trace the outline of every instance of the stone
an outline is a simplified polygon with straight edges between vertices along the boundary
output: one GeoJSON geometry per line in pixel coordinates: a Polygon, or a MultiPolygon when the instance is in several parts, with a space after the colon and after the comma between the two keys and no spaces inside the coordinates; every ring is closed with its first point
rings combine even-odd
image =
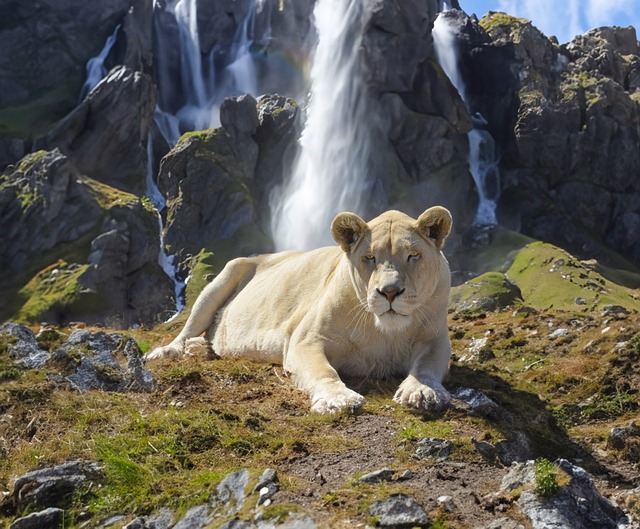
{"type": "Polygon", "coordinates": [[[37,509],[45,509],[51,507],[65,508],[69,503],[80,486],[86,486],[90,483],[97,485],[104,479],[100,466],[96,463],[77,461],[72,461],[54,467],[31,471],[16,480],[11,498],[16,509],[21,510],[28,506],[37,509]]]}
{"type": "Polygon", "coordinates": [[[413,458],[420,460],[428,460],[445,461],[449,457],[451,446],[451,442],[445,439],[431,438],[425,438],[418,440],[416,448],[413,458]]]}
{"type": "Polygon", "coordinates": [[[535,482],[534,461],[529,461],[525,464],[514,464],[503,480],[501,490],[511,491],[520,488],[525,488],[516,502],[522,513],[528,517],[534,529],[548,529],[558,527],[571,527],[577,529],[615,529],[629,526],[629,519],[622,511],[599,493],[590,475],[583,469],[562,458],[553,463],[571,479],[552,497],[542,498],[533,489],[535,482]]]}
{"type": "Polygon", "coordinates": [[[622,450],[627,446],[627,441],[631,438],[640,438],[640,425],[635,422],[632,422],[625,426],[620,426],[612,428],[607,439],[607,448],[622,450]]]}
{"type": "Polygon", "coordinates": [[[119,189],[141,195],[146,192],[147,150],[147,138],[153,118],[156,98],[155,88],[149,76],[125,66],[116,66],[107,75],[71,113],[58,123],[44,139],[37,143],[38,147],[48,150],[59,148],[82,173],[119,189]]]}
{"type": "Polygon", "coordinates": [[[374,502],[369,508],[369,514],[376,518],[376,522],[377,526],[382,527],[396,528],[421,526],[426,525],[430,521],[428,516],[423,507],[412,498],[404,494],[394,494],[388,498],[374,502]]]}
{"type": "Polygon", "coordinates": [[[201,505],[189,509],[183,517],[174,525],[172,529],[202,529],[213,521],[213,517],[210,513],[207,505],[201,505]]]}
{"type": "Polygon", "coordinates": [[[51,357],[50,353],[40,348],[36,340],[36,336],[30,328],[16,323],[9,322],[0,326],[0,339],[4,341],[10,358],[15,359],[18,364],[29,369],[31,369],[43,366],[51,357]]]}
{"type": "Polygon", "coordinates": [[[55,507],[51,507],[41,511],[29,514],[29,515],[19,518],[9,525],[9,529],[40,529],[44,528],[49,529],[56,529],[64,527],[64,510],[55,507]]]}
{"type": "Polygon", "coordinates": [[[508,412],[494,401],[478,390],[471,388],[457,388],[452,394],[453,398],[461,402],[466,413],[472,416],[482,417],[492,419],[503,419],[508,418],[508,412]]]}
{"type": "Polygon", "coordinates": [[[117,391],[153,391],[155,387],[155,381],[150,371],[144,368],[143,355],[139,348],[133,339],[128,339],[118,333],[92,332],[83,329],[79,329],[72,332],[67,341],[58,348],[54,356],[55,360],[63,365],[67,373],[65,379],[76,389],[81,391],[92,390],[117,391]],[[118,361],[116,357],[117,352],[123,352],[127,363],[118,361]]]}
{"type": "Polygon", "coordinates": [[[211,496],[209,502],[212,507],[217,510],[222,509],[225,516],[230,516],[238,512],[244,504],[246,497],[246,490],[250,476],[249,470],[245,469],[240,470],[229,474],[218,484],[215,491],[211,496]]]}
{"type": "Polygon", "coordinates": [[[385,481],[391,481],[395,473],[396,472],[387,468],[383,468],[366,474],[357,479],[354,483],[379,483],[385,481]]]}

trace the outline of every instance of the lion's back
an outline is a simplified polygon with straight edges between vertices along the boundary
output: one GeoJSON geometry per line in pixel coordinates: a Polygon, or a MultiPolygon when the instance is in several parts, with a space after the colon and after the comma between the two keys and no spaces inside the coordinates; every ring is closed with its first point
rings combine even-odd
{"type": "Polygon", "coordinates": [[[300,321],[314,306],[338,264],[342,251],[337,247],[326,247],[307,252],[283,252],[258,256],[245,259],[257,265],[250,277],[240,282],[239,288],[219,313],[212,342],[215,350],[221,355],[251,357],[264,361],[281,362],[283,353],[287,346],[292,332],[300,321]]]}

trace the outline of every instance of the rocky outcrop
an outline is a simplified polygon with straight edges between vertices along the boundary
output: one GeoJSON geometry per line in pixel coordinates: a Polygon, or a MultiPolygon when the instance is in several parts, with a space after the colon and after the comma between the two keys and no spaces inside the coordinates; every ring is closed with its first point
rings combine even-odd
{"type": "Polygon", "coordinates": [[[490,13],[478,22],[459,14],[460,39],[465,76],[474,111],[479,111],[489,122],[488,127],[501,146],[503,179],[497,214],[501,224],[534,237],[560,245],[576,253],[611,261],[610,248],[639,264],[640,250],[633,242],[640,234],[640,186],[636,177],[640,163],[640,92],[638,88],[640,55],[634,28],[604,28],[592,30],[563,46],[547,38],[528,21],[500,13],[490,13]]]}
{"type": "Polygon", "coordinates": [[[155,89],[149,76],[125,66],[118,66],[113,69],[68,116],[63,119],[38,145],[45,149],[59,148],[83,174],[122,190],[141,195],[146,192],[147,150],[147,139],[153,118],[155,103],[155,89]]]}
{"type": "MultiPolygon", "coordinates": [[[[265,204],[259,205],[258,198],[266,197],[271,187],[282,180],[283,160],[295,140],[295,125],[297,106],[292,100],[278,96],[263,96],[256,101],[253,97],[246,95],[236,98],[227,98],[221,108],[222,127],[185,135],[162,161],[158,180],[159,188],[167,198],[167,216],[166,241],[173,248],[187,252],[197,252],[202,248],[235,236],[244,228],[258,228],[265,204]]],[[[255,252],[267,249],[270,243],[253,238],[245,247],[238,239],[234,252],[255,252]]]]}
{"type": "Polygon", "coordinates": [[[21,279],[15,282],[14,302],[4,307],[5,317],[16,316],[32,321],[66,322],[81,317],[91,322],[110,317],[116,326],[142,322],[151,323],[172,306],[172,283],[157,263],[160,247],[160,238],[157,212],[148,202],[82,176],[65,155],[55,150],[35,153],[22,160],[14,170],[0,176],[0,218],[4,231],[0,244],[0,257],[3,269],[21,273],[21,279]]]}
{"type": "Polygon", "coordinates": [[[22,110],[23,122],[12,125],[8,123],[0,129],[3,136],[29,138],[42,134],[58,119],[62,117],[75,106],[85,74],[85,66],[89,58],[98,54],[107,37],[122,20],[130,6],[132,0],[101,0],[97,2],[79,4],[71,0],[46,0],[36,3],[17,2],[13,0],[1,0],[0,7],[4,21],[0,34],[0,47],[3,51],[0,61],[0,109],[20,106],[22,110]]]}

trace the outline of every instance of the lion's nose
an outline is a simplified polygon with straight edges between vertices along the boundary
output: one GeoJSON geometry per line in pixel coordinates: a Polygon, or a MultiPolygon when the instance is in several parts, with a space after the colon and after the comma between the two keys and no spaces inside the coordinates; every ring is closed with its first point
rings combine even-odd
{"type": "Polygon", "coordinates": [[[402,294],[405,290],[405,289],[382,288],[384,289],[377,289],[378,293],[381,295],[385,296],[390,303],[394,301],[396,297],[402,294]]]}

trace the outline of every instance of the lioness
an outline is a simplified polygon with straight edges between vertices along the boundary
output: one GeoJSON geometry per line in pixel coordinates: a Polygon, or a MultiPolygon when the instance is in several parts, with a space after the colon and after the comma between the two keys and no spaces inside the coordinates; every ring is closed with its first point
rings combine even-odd
{"type": "Polygon", "coordinates": [[[427,210],[415,220],[398,211],[388,211],[367,223],[354,213],[339,213],[332,222],[331,233],[339,247],[326,247],[307,252],[291,251],[232,260],[198,297],[184,328],[171,343],[148,354],[149,359],[183,354],[204,333],[215,351],[224,356],[247,357],[273,363],[282,363],[298,387],[308,392],[315,412],[328,413],[361,407],[365,398],[346,387],[339,375],[383,377],[394,374],[407,375],[395,394],[394,401],[417,409],[436,409],[444,407],[451,398],[441,383],[447,372],[451,349],[446,320],[450,285],[450,270],[441,250],[452,224],[451,214],[444,207],[436,206],[427,210]]]}

